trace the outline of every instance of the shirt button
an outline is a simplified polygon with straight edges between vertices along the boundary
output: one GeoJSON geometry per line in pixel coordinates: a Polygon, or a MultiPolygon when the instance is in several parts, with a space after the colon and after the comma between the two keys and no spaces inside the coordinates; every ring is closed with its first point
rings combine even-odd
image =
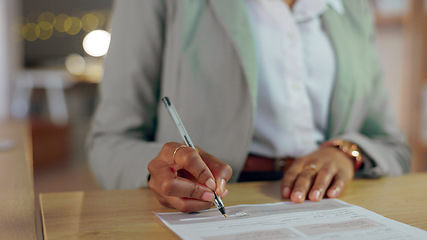
{"type": "Polygon", "coordinates": [[[301,88],[299,84],[295,83],[293,83],[292,86],[293,89],[296,90],[300,90],[300,88],[301,88]]]}

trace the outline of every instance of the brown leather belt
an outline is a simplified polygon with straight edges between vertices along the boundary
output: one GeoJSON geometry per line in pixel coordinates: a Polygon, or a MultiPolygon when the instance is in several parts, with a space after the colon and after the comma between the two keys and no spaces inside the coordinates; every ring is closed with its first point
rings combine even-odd
{"type": "Polygon", "coordinates": [[[276,172],[285,171],[292,164],[295,159],[290,157],[284,158],[271,158],[250,154],[247,159],[245,164],[242,170],[242,172],[271,172],[275,171],[276,172]]]}

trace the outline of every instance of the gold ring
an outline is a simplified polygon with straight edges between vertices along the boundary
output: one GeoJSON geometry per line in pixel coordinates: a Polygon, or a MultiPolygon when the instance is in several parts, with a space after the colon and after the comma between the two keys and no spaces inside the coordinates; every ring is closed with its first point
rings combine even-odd
{"type": "Polygon", "coordinates": [[[311,169],[315,171],[317,173],[318,172],[318,168],[316,164],[311,164],[306,166],[305,165],[304,169],[311,169]]]}
{"type": "Polygon", "coordinates": [[[173,159],[174,159],[176,154],[179,149],[183,147],[187,147],[187,145],[182,145],[178,147],[174,150],[173,155],[173,159]]]}

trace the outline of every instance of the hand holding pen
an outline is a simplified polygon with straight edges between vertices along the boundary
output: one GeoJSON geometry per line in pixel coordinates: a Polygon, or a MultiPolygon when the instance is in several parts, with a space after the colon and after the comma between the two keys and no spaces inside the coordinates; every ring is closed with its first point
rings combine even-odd
{"type": "MultiPolygon", "coordinates": [[[[212,203],[219,204],[219,210],[221,206],[221,198],[228,194],[225,188],[225,184],[231,176],[232,172],[230,166],[218,160],[218,159],[193,145],[178,116],[178,119],[182,127],[178,127],[186,145],[178,143],[166,143],[163,147],[158,156],[151,161],[148,167],[151,177],[149,182],[149,186],[154,192],[160,203],[166,206],[175,208],[183,212],[187,212],[196,211],[210,207],[212,203]]],[[[173,113],[171,116],[176,123],[173,115],[178,115],[173,113]]],[[[164,98],[165,104],[168,98],[164,98]]]]}

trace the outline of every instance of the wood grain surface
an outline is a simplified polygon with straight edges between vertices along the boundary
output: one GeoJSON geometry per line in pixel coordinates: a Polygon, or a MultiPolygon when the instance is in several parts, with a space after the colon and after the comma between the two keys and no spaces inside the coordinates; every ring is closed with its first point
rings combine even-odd
{"type": "MultiPolygon", "coordinates": [[[[149,189],[139,189],[137,190],[103,191],[85,192],[72,192],[41,194],[40,198],[45,239],[51,240],[56,239],[180,239],[172,232],[152,213],[154,212],[170,212],[175,210],[166,208],[160,205],[153,194],[149,189]]],[[[368,180],[366,179],[354,180],[339,199],[360,206],[389,218],[423,229],[427,231],[427,210],[425,206],[427,202],[427,173],[368,180]]],[[[252,183],[244,183],[228,184],[229,194],[224,200],[226,206],[241,204],[269,203],[283,201],[279,195],[280,182],[254,182],[252,183]]]]}

